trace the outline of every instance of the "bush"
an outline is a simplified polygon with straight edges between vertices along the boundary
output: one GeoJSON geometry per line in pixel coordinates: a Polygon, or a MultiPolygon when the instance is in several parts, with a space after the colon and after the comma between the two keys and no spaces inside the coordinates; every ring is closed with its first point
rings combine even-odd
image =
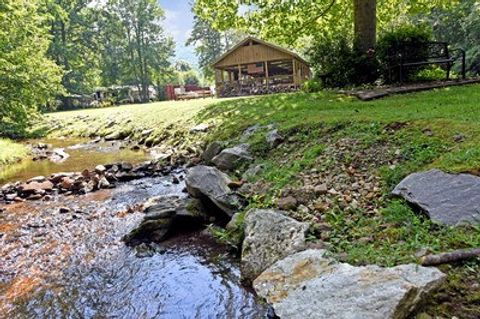
{"type": "Polygon", "coordinates": [[[322,86],[321,82],[316,79],[310,79],[303,84],[302,90],[307,93],[312,93],[319,92],[322,88],[322,86]]]}
{"type": "Polygon", "coordinates": [[[345,37],[339,37],[329,40],[319,40],[308,50],[308,54],[317,79],[321,81],[322,85],[326,87],[337,87],[354,86],[369,83],[373,83],[378,77],[378,65],[374,55],[359,52],[351,47],[351,41],[345,37]]]}
{"type": "MultiPolygon", "coordinates": [[[[431,41],[433,37],[431,28],[426,25],[404,25],[395,28],[395,30],[387,32],[381,35],[377,43],[376,52],[380,65],[381,70],[384,80],[388,82],[397,82],[400,80],[398,70],[393,70],[390,78],[390,72],[388,69],[389,57],[393,49],[406,45],[415,48],[415,51],[408,53],[419,57],[426,54],[426,47],[422,44],[426,42],[431,41]]],[[[409,68],[404,74],[405,79],[409,79],[416,74],[426,68],[426,66],[420,66],[416,68],[409,68]]]]}

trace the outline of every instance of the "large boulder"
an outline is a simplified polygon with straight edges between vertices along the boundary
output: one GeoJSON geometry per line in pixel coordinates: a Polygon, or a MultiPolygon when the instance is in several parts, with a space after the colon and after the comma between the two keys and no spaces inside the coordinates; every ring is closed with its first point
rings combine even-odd
{"type": "Polygon", "coordinates": [[[247,280],[252,280],[277,261],[306,247],[305,238],[306,233],[309,227],[308,223],[302,223],[295,220],[284,215],[282,211],[267,209],[253,209],[247,212],[244,220],[245,234],[245,238],[243,244],[241,258],[241,267],[242,277],[247,280]]]}
{"type": "Polygon", "coordinates": [[[217,167],[222,170],[232,170],[234,169],[243,163],[248,162],[253,160],[252,156],[248,150],[250,146],[247,144],[242,144],[231,148],[227,148],[223,150],[217,155],[212,159],[212,163],[217,167]]]}
{"type": "Polygon", "coordinates": [[[461,223],[480,223],[480,177],[475,176],[468,174],[450,174],[434,169],[426,172],[415,173],[408,176],[396,186],[392,193],[394,195],[403,197],[409,203],[420,208],[435,222],[450,225],[455,225],[461,223]]]}
{"type": "Polygon", "coordinates": [[[239,198],[231,190],[228,185],[232,183],[231,179],[224,173],[213,167],[200,165],[188,169],[186,175],[185,182],[188,193],[193,197],[203,200],[207,199],[222,211],[231,217],[242,206],[239,198]]]}
{"type": "Polygon", "coordinates": [[[134,245],[143,242],[159,242],[167,238],[174,228],[177,230],[197,228],[203,225],[206,219],[199,211],[195,206],[195,202],[187,199],[176,196],[168,196],[163,196],[153,197],[143,204],[143,211],[145,215],[141,223],[127,235],[123,239],[128,245],[134,245]]]}
{"type": "Polygon", "coordinates": [[[331,259],[324,257],[325,251],[309,249],[290,256],[276,263],[260,275],[253,283],[254,288],[259,296],[263,297],[272,305],[275,312],[280,318],[299,319],[328,319],[332,318],[345,319],[363,318],[376,319],[397,319],[406,318],[426,296],[440,286],[446,277],[442,272],[435,268],[422,267],[415,264],[402,265],[391,268],[384,268],[374,265],[355,267],[345,263],[337,263],[331,259]]]}

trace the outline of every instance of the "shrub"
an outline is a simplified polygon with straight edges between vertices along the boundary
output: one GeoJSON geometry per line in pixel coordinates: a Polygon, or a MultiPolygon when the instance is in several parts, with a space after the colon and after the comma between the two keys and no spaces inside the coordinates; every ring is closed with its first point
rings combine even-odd
{"type": "Polygon", "coordinates": [[[322,88],[322,86],[321,82],[316,79],[310,79],[303,84],[302,90],[307,93],[312,93],[319,92],[322,88]]]}
{"type": "MultiPolygon", "coordinates": [[[[431,28],[425,25],[403,25],[381,35],[377,43],[376,50],[377,57],[379,61],[382,74],[385,81],[390,82],[397,82],[400,80],[398,70],[393,70],[390,77],[388,67],[389,57],[393,49],[406,45],[416,50],[408,53],[420,57],[426,54],[426,47],[422,44],[432,40],[432,32],[431,28]]],[[[420,67],[407,69],[404,74],[405,79],[409,79],[420,71],[426,68],[426,66],[418,66],[420,67]]]]}
{"type": "Polygon", "coordinates": [[[322,85],[326,87],[338,87],[353,86],[368,83],[373,83],[378,77],[378,65],[374,55],[360,52],[352,48],[351,43],[346,37],[336,37],[335,39],[325,40],[320,40],[313,44],[307,53],[309,56],[317,79],[321,81],[322,85]]]}

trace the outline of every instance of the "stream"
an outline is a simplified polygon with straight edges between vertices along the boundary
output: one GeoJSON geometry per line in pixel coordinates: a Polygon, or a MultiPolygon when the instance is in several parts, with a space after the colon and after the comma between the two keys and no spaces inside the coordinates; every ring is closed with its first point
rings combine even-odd
{"type": "MultiPolygon", "coordinates": [[[[137,207],[151,197],[161,195],[174,195],[185,196],[183,182],[176,184],[172,182],[173,175],[182,181],[182,171],[176,171],[171,176],[145,178],[120,184],[114,189],[102,190],[82,196],[71,196],[57,195],[50,201],[29,201],[0,206],[0,318],[265,318],[267,311],[265,306],[258,303],[253,292],[241,284],[238,260],[227,254],[226,247],[218,244],[209,236],[200,231],[177,235],[159,244],[141,245],[134,248],[126,246],[120,239],[142,221],[142,214],[137,207]]],[[[82,168],[89,168],[102,162],[84,164],[82,168]]]]}

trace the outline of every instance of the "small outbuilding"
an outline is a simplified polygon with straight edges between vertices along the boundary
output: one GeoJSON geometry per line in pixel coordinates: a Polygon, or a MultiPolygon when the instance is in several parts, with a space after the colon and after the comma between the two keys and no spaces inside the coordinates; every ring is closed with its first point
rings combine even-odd
{"type": "Polygon", "coordinates": [[[297,54],[281,47],[253,37],[248,37],[239,43],[216,60],[213,65],[215,72],[216,91],[218,96],[235,96],[261,94],[283,92],[288,92],[298,90],[305,81],[311,77],[311,72],[307,62],[297,54]]]}

